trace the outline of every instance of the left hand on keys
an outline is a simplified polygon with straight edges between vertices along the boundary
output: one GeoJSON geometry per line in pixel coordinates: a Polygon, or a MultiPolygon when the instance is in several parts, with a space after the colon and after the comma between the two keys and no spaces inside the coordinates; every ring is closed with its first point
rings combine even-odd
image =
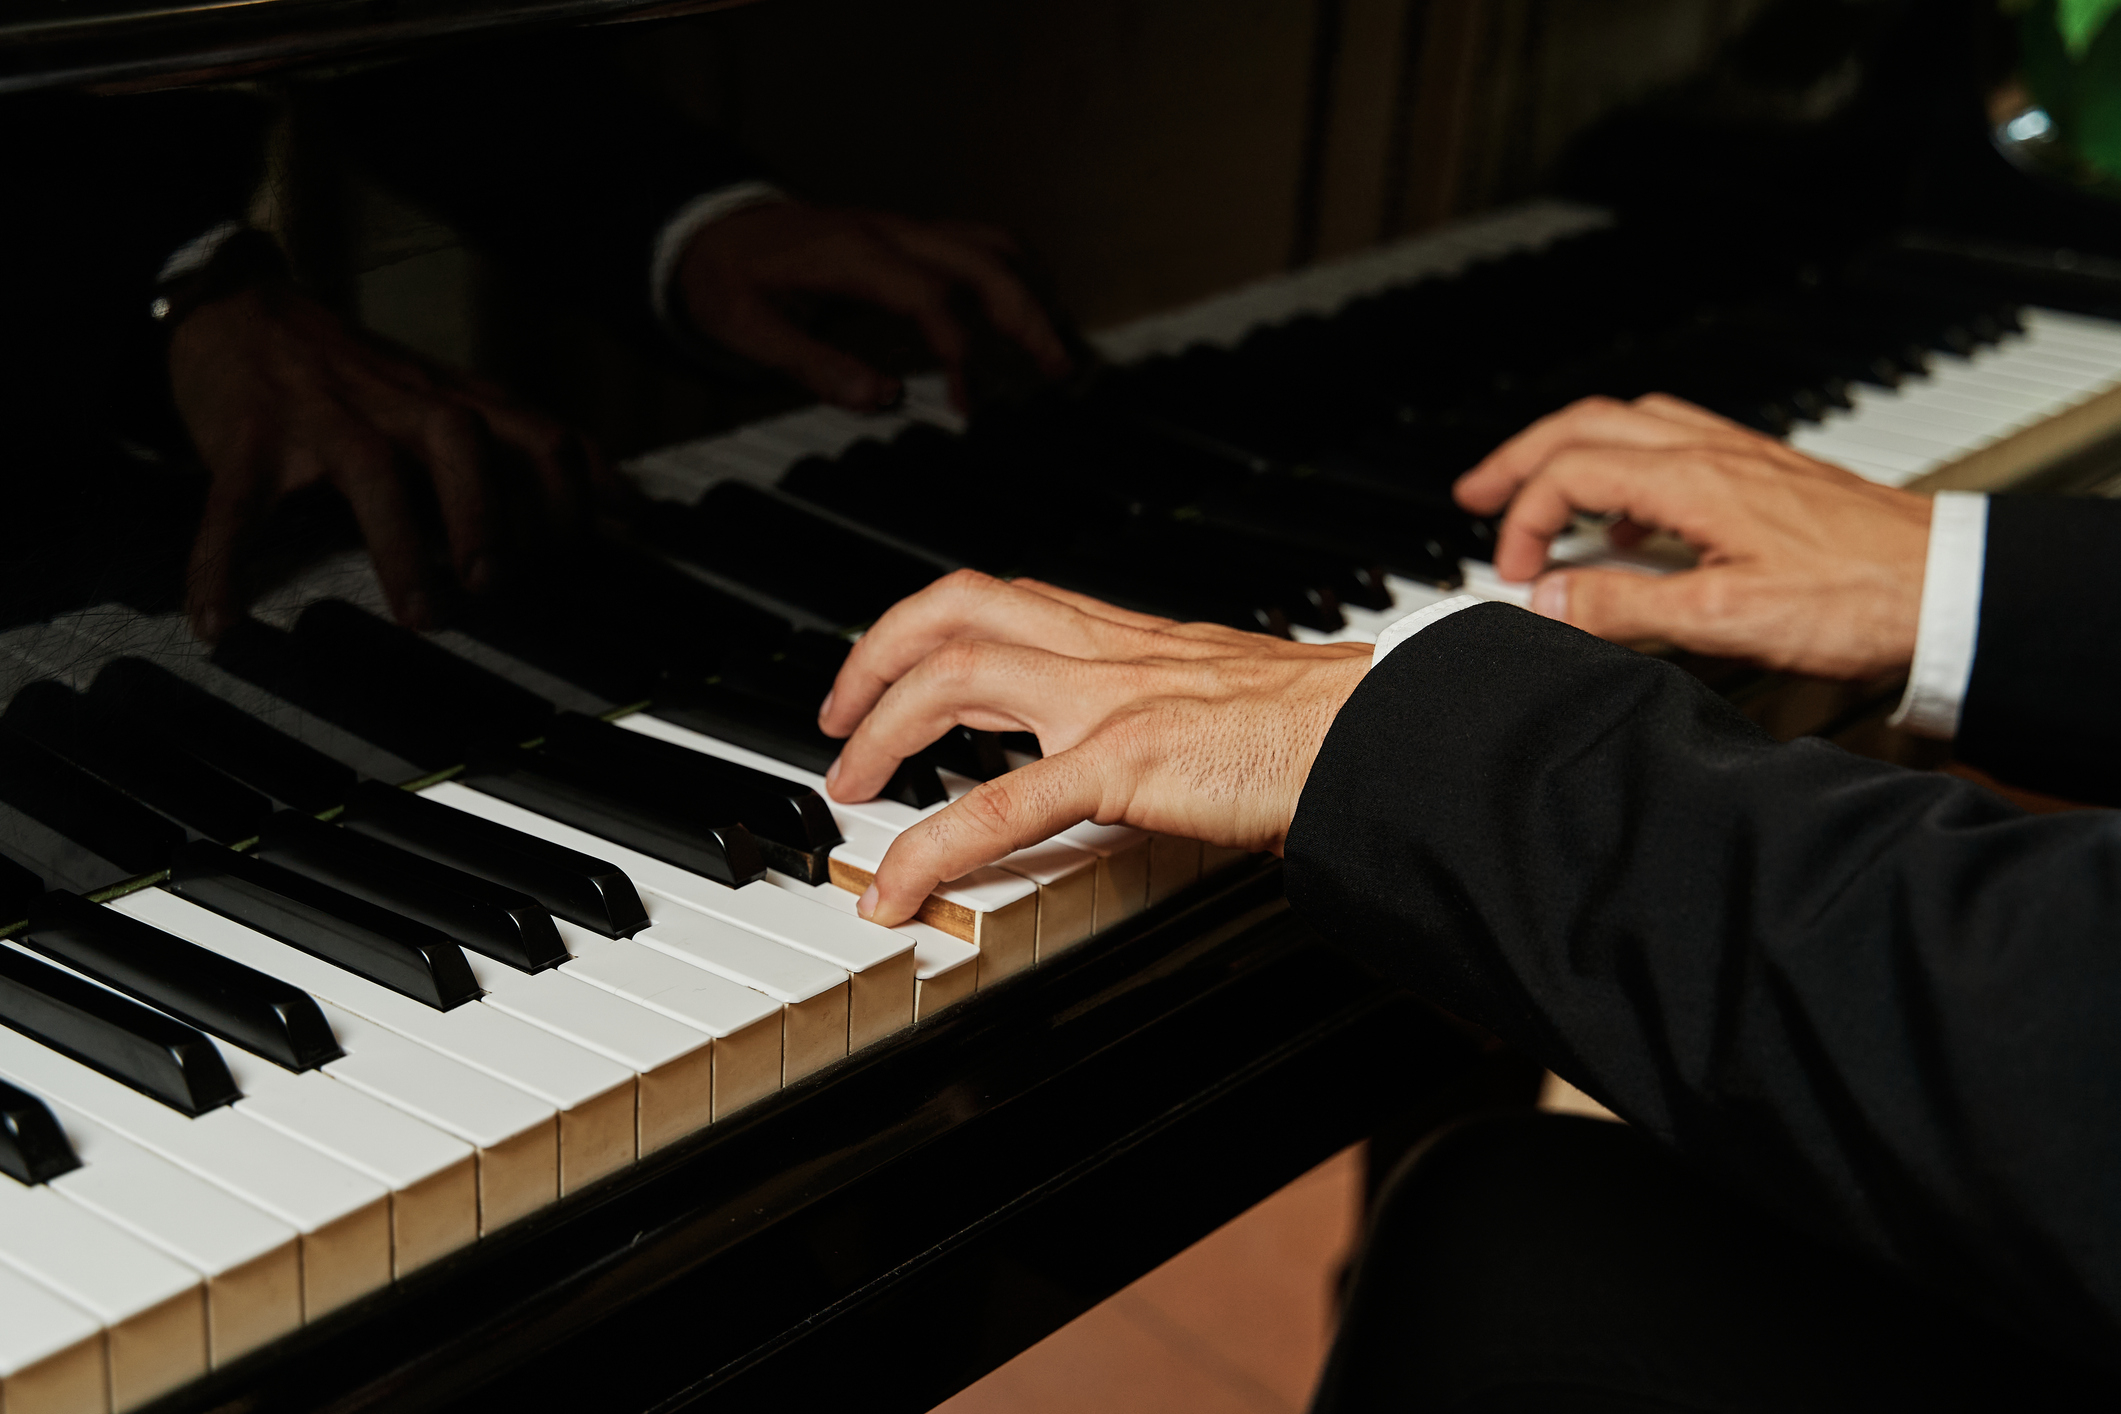
{"type": "Polygon", "coordinates": [[[1085,820],[1122,824],[1250,850],[1280,851],[1313,762],[1332,721],[1369,666],[1369,644],[1303,645],[1214,625],[1181,623],[1133,612],[1033,581],[1004,582],[961,570],[895,606],[856,644],[819,713],[823,730],[849,739],[827,778],[828,792],[843,802],[869,799],[901,761],[955,725],[1037,734],[1044,759],[988,782],[897,838],[859,906],[863,916],[887,925],[910,919],[934,887],[1085,820]]]}

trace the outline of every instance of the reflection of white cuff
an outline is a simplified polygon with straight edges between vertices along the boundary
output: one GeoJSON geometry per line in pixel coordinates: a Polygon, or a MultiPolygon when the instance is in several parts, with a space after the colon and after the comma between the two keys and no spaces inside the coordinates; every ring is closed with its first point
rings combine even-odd
{"type": "Polygon", "coordinates": [[[768,182],[753,180],[737,183],[691,198],[659,229],[653,245],[649,282],[650,306],[659,321],[667,319],[670,310],[669,295],[678,265],[691,238],[705,226],[754,206],[788,199],[785,192],[768,182]]]}
{"type": "Polygon", "coordinates": [[[1956,733],[1975,657],[1985,561],[1986,495],[1945,491],[1934,498],[1919,617],[1917,644],[1906,693],[1888,725],[1926,736],[1950,740],[1956,733]]]}
{"type": "Polygon", "coordinates": [[[232,220],[219,223],[180,247],[168,257],[157,274],[156,284],[167,284],[204,268],[226,242],[244,229],[240,223],[232,220]]]}
{"type": "Polygon", "coordinates": [[[1422,630],[1455,613],[1488,601],[1471,594],[1461,594],[1434,603],[1394,621],[1380,633],[1374,646],[1371,664],[1373,668],[1400,644],[1422,630]]]}

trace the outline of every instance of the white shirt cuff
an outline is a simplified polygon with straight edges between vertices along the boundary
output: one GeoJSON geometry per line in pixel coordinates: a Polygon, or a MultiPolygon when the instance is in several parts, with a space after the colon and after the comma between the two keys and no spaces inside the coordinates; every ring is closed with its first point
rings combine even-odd
{"type": "Polygon", "coordinates": [[[1451,615],[1487,601],[1472,594],[1461,594],[1434,603],[1394,621],[1379,634],[1374,648],[1370,666],[1374,668],[1395,648],[1422,630],[1451,615]]]}
{"type": "Polygon", "coordinates": [[[166,284],[196,272],[208,265],[224,244],[245,228],[238,222],[229,219],[214,226],[181,246],[168,257],[158,272],[156,279],[157,284],[166,284]]]}
{"type": "Polygon", "coordinates": [[[1944,491],[1934,497],[1915,653],[1905,696],[1887,724],[1920,735],[1948,739],[1955,736],[1974,661],[1984,572],[1987,496],[1973,493],[1944,491]]]}
{"type": "Polygon", "coordinates": [[[768,182],[749,179],[689,199],[659,230],[653,244],[649,280],[649,296],[652,310],[659,322],[669,318],[671,286],[686,248],[693,236],[706,226],[754,206],[789,199],[784,191],[768,182]]]}

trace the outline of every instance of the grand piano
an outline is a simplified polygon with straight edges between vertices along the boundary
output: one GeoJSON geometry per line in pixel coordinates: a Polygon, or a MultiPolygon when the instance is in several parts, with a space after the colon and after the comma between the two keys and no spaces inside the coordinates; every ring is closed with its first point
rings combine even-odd
{"type": "MultiPolygon", "coordinates": [[[[0,634],[0,915],[0,1409],[162,1410],[930,1408],[1331,1154],[1366,1137],[1401,1146],[1459,1113],[1528,1099],[1538,1068],[1363,971],[1289,913],[1276,861],[1090,826],[940,891],[918,923],[890,933],[851,918],[851,900],[893,834],[1037,745],[965,731],[941,739],[866,807],[827,806],[811,711],[849,638],[899,596],[958,565],[1035,574],[1147,609],[1317,640],[1371,638],[1394,618],[1459,589],[1510,598],[1484,559],[1492,528],[1450,506],[1449,478],[1503,436],[1575,396],[1672,390],[1891,485],[2101,491],[2121,473],[2121,283],[2073,242],[1940,226],[1753,232],[1619,203],[1543,201],[1512,208],[1099,332],[1081,384],[960,417],[925,380],[886,416],[804,409],[635,458],[642,513],[531,587],[453,606],[447,629],[419,636],[393,626],[360,556],[328,553],[294,571],[212,650],[192,642],[165,595],[54,605],[0,634]]],[[[260,4],[253,15],[60,7],[0,28],[9,73],[26,85],[208,70],[417,39],[390,26],[610,17],[623,6],[438,7],[412,22],[378,6],[260,4]]],[[[1776,731],[1874,742],[1898,685],[1827,686],[1689,662],[1776,731]]],[[[1615,558],[1589,529],[1563,555],[1615,558]]]]}

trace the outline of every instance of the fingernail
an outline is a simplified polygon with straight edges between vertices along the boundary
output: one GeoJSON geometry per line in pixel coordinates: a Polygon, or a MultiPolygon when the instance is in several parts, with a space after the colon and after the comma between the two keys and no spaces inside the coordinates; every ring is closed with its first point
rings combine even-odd
{"type": "Polygon", "coordinates": [[[206,642],[217,643],[226,631],[227,624],[223,611],[213,608],[202,610],[197,616],[196,622],[198,635],[206,642]]]}
{"type": "Polygon", "coordinates": [[[473,592],[482,592],[489,588],[493,579],[493,567],[491,559],[487,555],[481,554],[471,559],[464,576],[465,587],[473,592]]]}
{"type": "Polygon", "coordinates": [[[821,722],[829,717],[835,695],[830,691],[818,709],[818,718],[821,722]]]}
{"type": "Polygon", "coordinates": [[[857,901],[857,911],[859,916],[866,920],[872,916],[878,903],[879,895],[876,885],[872,882],[865,890],[857,901]]]}
{"type": "Polygon", "coordinates": [[[1530,602],[1531,611],[1557,621],[1567,623],[1568,598],[1568,575],[1556,573],[1545,576],[1535,585],[1530,602]]]}
{"type": "Polygon", "coordinates": [[[426,592],[416,590],[406,595],[404,602],[404,622],[407,627],[424,630],[432,624],[432,612],[430,599],[426,592]]]}
{"type": "Polygon", "coordinates": [[[835,782],[841,766],[841,757],[836,756],[829,765],[825,774],[825,781],[829,787],[835,782]]]}

